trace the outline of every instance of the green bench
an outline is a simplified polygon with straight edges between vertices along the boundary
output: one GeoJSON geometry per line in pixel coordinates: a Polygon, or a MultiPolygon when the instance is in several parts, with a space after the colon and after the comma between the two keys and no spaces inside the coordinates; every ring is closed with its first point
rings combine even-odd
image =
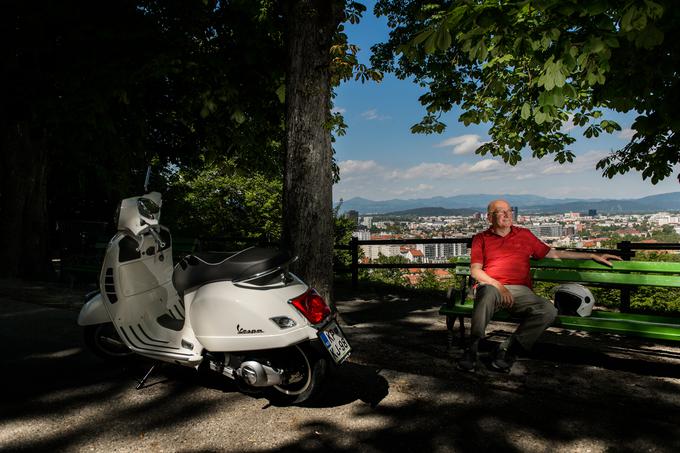
{"type": "MultiPolygon", "coordinates": [[[[611,268],[590,260],[543,259],[531,261],[531,272],[533,281],[553,282],[557,284],[568,282],[580,283],[585,285],[624,289],[645,286],[680,288],[680,263],[631,261],[614,261],[611,268]]],[[[574,330],[620,334],[660,340],[680,341],[680,317],[675,317],[594,310],[589,317],[559,315],[552,326],[574,330]]],[[[473,300],[469,297],[471,285],[469,260],[456,263],[455,274],[465,277],[466,285],[459,291],[450,290],[446,301],[439,313],[446,316],[449,335],[449,346],[453,341],[454,321],[459,320],[461,340],[465,337],[464,317],[471,317],[473,309],[473,300]]],[[[501,310],[494,315],[493,320],[504,321],[515,321],[507,311],[501,310]]]]}

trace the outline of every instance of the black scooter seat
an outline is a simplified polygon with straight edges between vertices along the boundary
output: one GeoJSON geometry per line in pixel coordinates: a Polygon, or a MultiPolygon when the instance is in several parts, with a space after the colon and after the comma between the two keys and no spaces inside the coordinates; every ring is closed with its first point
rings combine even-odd
{"type": "Polygon", "coordinates": [[[183,296],[186,290],[211,282],[241,280],[274,269],[291,261],[291,257],[287,252],[274,249],[252,247],[230,255],[207,253],[198,253],[186,256],[174,268],[172,280],[177,293],[183,296]]]}

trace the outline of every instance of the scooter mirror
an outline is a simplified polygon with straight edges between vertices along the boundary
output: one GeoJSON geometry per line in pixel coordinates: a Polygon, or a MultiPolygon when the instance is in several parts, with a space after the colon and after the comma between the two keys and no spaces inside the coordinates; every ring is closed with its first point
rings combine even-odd
{"type": "Polygon", "coordinates": [[[156,192],[152,192],[138,198],[136,204],[140,219],[141,224],[154,226],[159,224],[160,213],[160,209],[162,201],[160,193],[156,192]]]}
{"type": "Polygon", "coordinates": [[[157,192],[152,192],[140,197],[133,197],[122,200],[119,210],[118,219],[118,231],[128,231],[134,235],[136,235],[143,231],[148,226],[154,226],[159,224],[160,212],[160,208],[162,204],[161,194],[157,192]]]}
{"type": "Polygon", "coordinates": [[[152,220],[156,220],[156,215],[160,212],[160,208],[152,199],[142,197],[138,199],[137,204],[138,209],[141,216],[152,220]]]}

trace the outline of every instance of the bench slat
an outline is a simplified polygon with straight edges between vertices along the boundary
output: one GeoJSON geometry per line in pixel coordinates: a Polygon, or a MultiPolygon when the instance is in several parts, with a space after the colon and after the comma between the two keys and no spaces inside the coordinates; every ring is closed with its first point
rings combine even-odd
{"type": "MultiPolygon", "coordinates": [[[[594,310],[589,318],[606,319],[624,319],[629,321],[642,322],[647,322],[661,324],[665,324],[680,327],[680,317],[674,317],[658,315],[652,315],[636,313],[629,313],[615,312],[600,310],[594,310]]],[[[471,314],[473,309],[473,299],[466,299],[465,304],[445,304],[440,309],[440,314],[462,314],[464,315],[471,314]]],[[[511,318],[504,309],[494,314],[494,320],[496,315],[500,315],[507,320],[511,318]],[[503,315],[504,312],[508,315],[503,315]]]]}
{"type": "Polygon", "coordinates": [[[572,269],[593,270],[615,272],[644,272],[662,274],[680,274],[680,263],[670,262],[627,261],[612,261],[613,267],[603,265],[592,260],[543,259],[540,260],[530,260],[531,267],[536,268],[572,269]]]}
{"type": "MultiPolygon", "coordinates": [[[[585,270],[593,270],[615,272],[640,272],[662,274],[680,274],[680,263],[672,262],[625,261],[613,261],[613,266],[609,267],[591,260],[553,259],[545,258],[540,260],[530,260],[530,264],[532,268],[572,269],[585,270]]],[[[460,257],[456,263],[461,268],[469,268],[470,264],[469,257],[460,257]]]]}
{"type": "MultiPolygon", "coordinates": [[[[676,341],[680,341],[680,318],[675,318],[647,315],[594,311],[590,317],[566,316],[558,316],[553,326],[576,330],[605,333],[622,334],[646,338],[676,341]]],[[[454,316],[471,316],[473,308],[472,304],[467,303],[462,305],[445,305],[441,307],[440,314],[454,316]]],[[[515,321],[507,311],[499,311],[492,318],[497,321],[515,321]]]]}
{"type": "MultiPolygon", "coordinates": [[[[618,273],[609,271],[595,272],[565,269],[532,269],[531,274],[534,281],[577,282],[603,285],[626,286],[655,286],[680,288],[680,276],[672,275],[647,274],[633,273],[618,273]]],[[[459,266],[455,268],[455,275],[470,276],[470,271],[469,267],[459,266]]]]}
{"type": "Polygon", "coordinates": [[[575,282],[605,285],[646,286],[675,287],[680,287],[680,276],[643,274],[624,274],[608,272],[588,272],[564,269],[559,270],[553,269],[536,269],[532,271],[532,278],[537,281],[570,282],[575,282]]]}

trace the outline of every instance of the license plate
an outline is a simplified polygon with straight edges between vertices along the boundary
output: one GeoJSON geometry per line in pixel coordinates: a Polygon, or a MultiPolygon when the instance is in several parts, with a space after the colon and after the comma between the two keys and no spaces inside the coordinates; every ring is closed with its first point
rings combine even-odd
{"type": "Polygon", "coordinates": [[[331,322],[318,332],[318,335],[331,356],[336,363],[341,363],[348,358],[351,352],[351,347],[340,328],[336,322],[331,322]]]}

